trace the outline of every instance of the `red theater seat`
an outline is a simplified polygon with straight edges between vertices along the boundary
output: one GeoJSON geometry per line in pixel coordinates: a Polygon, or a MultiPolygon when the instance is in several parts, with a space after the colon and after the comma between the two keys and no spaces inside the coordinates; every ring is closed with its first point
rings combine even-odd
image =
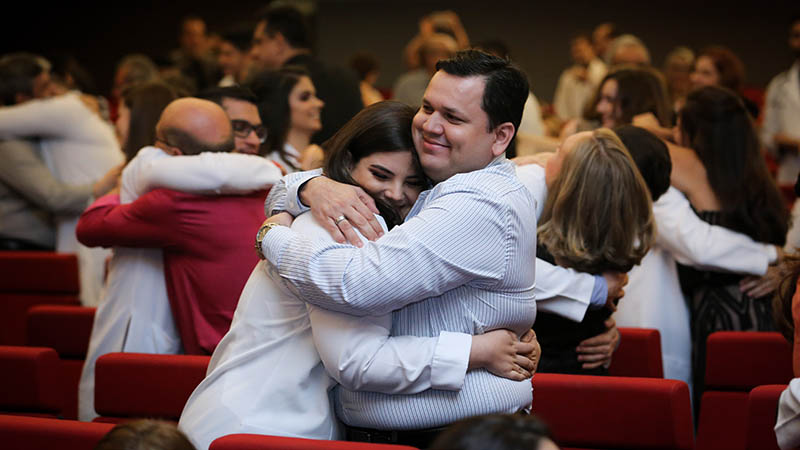
{"type": "Polygon", "coordinates": [[[77,258],[72,254],[30,251],[32,252],[0,252],[0,289],[0,345],[26,345],[26,317],[28,309],[33,305],[46,304],[79,305],[78,296],[79,288],[77,258]]]}
{"type": "Polygon", "coordinates": [[[92,450],[104,435],[112,429],[114,425],[108,424],[89,423],[67,420],[0,415],[0,447],[7,449],[44,450],[51,450],[56,448],[60,450],[92,450]]]}
{"type": "Polygon", "coordinates": [[[749,394],[748,409],[747,450],[779,450],[774,429],[776,423],[778,403],[781,393],[786,389],[787,385],[765,385],[754,388],[749,394]]]}
{"type": "Polygon", "coordinates": [[[533,412],[550,427],[555,441],[563,448],[606,449],[661,449],[688,450],[694,448],[693,429],[688,385],[680,381],[649,378],[548,374],[543,373],[534,375],[533,412]]]}
{"type": "Polygon", "coordinates": [[[663,378],[663,368],[660,335],[658,329],[636,328],[619,327],[621,337],[619,348],[615,351],[609,371],[609,375],[616,376],[659,378],[663,378]]]}
{"type": "Polygon", "coordinates": [[[742,450],[746,449],[748,399],[750,390],[760,385],[775,384],[787,384],[793,378],[791,346],[780,334],[769,332],[716,332],[709,336],[707,342],[705,389],[701,401],[697,437],[697,449],[702,450],[742,450]]]}
{"type": "Polygon", "coordinates": [[[55,417],[60,413],[63,401],[61,390],[59,359],[55,351],[49,348],[32,347],[0,346],[0,371],[4,380],[0,384],[0,410],[4,413],[41,415],[55,417]]]}
{"type": "Polygon", "coordinates": [[[351,442],[337,441],[317,440],[249,434],[233,434],[216,439],[210,446],[208,450],[399,450],[403,449],[414,450],[414,447],[393,445],[351,442]]]}
{"type": "Polygon", "coordinates": [[[194,389],[204,379],[210,356],[178,355],[163,355],[128,353],[111,353],[98,358],[95,371],[95,408],[100,416],[96,421],[119,422],[134,418],[154,418],[168,420],[177,422],[185,404],[194,389]]]}
{"type": "Polygon", "coordinates": [[[77,419],[78,385],[87,350],[95,313],[95,308],[72,306],[40,305],[31,308],[28,312],[27,340],[28,345],[54,348],[60,357],[61,374],[61,390],[64,396],[62,411],[63,417],[69,419],[77,419]]]}

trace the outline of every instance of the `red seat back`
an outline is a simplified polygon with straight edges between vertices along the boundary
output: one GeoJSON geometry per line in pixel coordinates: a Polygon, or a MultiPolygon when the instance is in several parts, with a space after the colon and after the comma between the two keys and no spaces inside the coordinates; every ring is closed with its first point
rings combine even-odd
{"type": "Polygon", "coordinates": [[[27,341],[28,345],[54,348],[62,359],[77,359],[84,360],[86,356],[96,308],[76,306],[48,305],[39,305],[29,309],[28,314],[27,341]]]}
{"type": "Polygon", "coordinates": [[[100,416],[108,418],[154,418],[177,421],[187,400],[198,384],[204,379],[210,357],[190,355],[164,355],[129,353],[109,353],[98,358],[95,370],[95,408],[100,416]]]}
{"type": "Polygon", "coordinates": [[[548,374],[534,375],[533,413],[544,421],[551,429],[554,439],[560,446],[578,448],[623,449],[643,448],[660,449],[694,449],[693,429],[688,386],[681,381],[649,378],[548,374]]]}
{"type": "Polygon", "coordinates": [[[727,331],[711,333],[707,341],[705,385],[707,390],[731,390],[748,392],[754,387],[767,384],[786,384],[793,378],[791,345],[781,334],[774,332],[736,332],[727,331]]]}
{"type": "Polygon", "coordinates": [[[734,332],[726,331],[712,333],[707,340],[705,385],[705,391],[702,396],[698,423],[697,446],[698,450],[744,450],[746,445],[748,422],[747,420],[749,391],[757,386],[769,384],[787,384],[793,377],[791,346],[780,334],[771,332],[734,332]]]}
{"type": "Polygon", "coordinates": [[[61,368],[61,391],[64,397],[62,409],[63,417],[69,419],[77,419],[78,387],[81,373],[86,355],[95,313],[95,308],[75,306],[40,305],[30,308],[28,312],[27,341],[28,345],[54,348],[59,355],[61,368]]]}
{"type": "Polygon", "coordinates": [[[414,447],[394,445],[337,441],[304,439],[287,437],[270,436],[253,434],[235,434],[221,437],[211,443],[209,450],[403,450],[414,450],[414,447]]]}
{"type": "Polygon", "coordinates": [[[0,385],[0,411],[19,413],[40,413],[56,415],[61,411],[63,397],[60,390],[60,369],[58,356],[54,350],[49,348],[30,347],[0,346],[0,372],[3,376],[3,381],[0,385]]]}
{"type": "Polygon", "coordinates": [[[755,388],[750,392],[748,406],[747,450],[779,450],[774,429],[776,423],[778,404],[781,393],[786,389],[787,385],[763,385],[755,388]]]}
{"type": "Polygon", "coordinates": [[[77,260],[75,255],[50,252],[25,251],[27,252],[0,252],[0,271],[3,275],[0,279],[0,345],[26,345],[26,317],[28,309],[32,306],[40,304],[58,304],[79,305],[78,297],[79,287],[77,260]]]}
{"type": "Polygon", "coordinates": [[[6,449],[49,450],[56,448],[60,450],[92,450],[104,435],[112,429],[114,425],[90,423],[67,420],[0,415],[0,445],[6,449]]]}
{"type": "Polygon", "coordinates": [[[663,378],[663,367],[660,336],[658,329],[636,328],[630,328],[620,327],[620,344],[613,356],[612,362],[609,368],[609,374],[613,376],[643,377],[654,378],[663,378]]]}

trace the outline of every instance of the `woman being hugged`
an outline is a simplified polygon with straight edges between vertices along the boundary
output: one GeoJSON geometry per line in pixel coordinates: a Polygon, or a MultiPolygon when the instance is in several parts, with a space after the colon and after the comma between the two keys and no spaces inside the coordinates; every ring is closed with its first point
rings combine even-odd
{"type": "MultiPolygon", "coordinates": [[[[561,266],[596,275],[611,270],[626,273],[645,256],[654,239],[655,227],[648,189],[627,149],[611,130],[603,128],[594,131],[578,133],[565,140],[555,155],[546,163],[545,174],[548,191],[538,230],[539,247],[537,257],[561,266]]],[[[550,313],[540,312],[534,326],[544,353],[538,371],[549,372],[591,374],[607,374],[607,367],[582,369],[583,362],[578,360],[576,349],[582,341],[602,333],[606,330],[605,323],[615,306],[610,305],[606,308],[588,311],[582,322],[577,323],[550,313]]]]}
{"type": "MultiPolygon", "coordinates": [[[[205,378],[190,397],[181,416],[179,426],[199,449],[205,449],[215,438],[232,433],[250,433],[322,439],[338,439],[340,435],[329,398],[329,389],[338,382],[347,389],[409,395],[429,389],[455,390],[430,377],[439,337],[389,337],[392,321],[391,314],[378,317],[357,317],[308,306],[283,283],[271,264],[261,260],[255,268],[241,294],[231,327],[214,352],[205,378]]],[[[411,136],[412,108],[397,102],[380,102],[363,109],[324,144],[328,155],[323,174],[336,181],[360,186],[374,199],[381,213],[379,220],[388,228],[401,223],[428,182],[419,165],[411,136]]],[[[472,338],[469,368],[485,368],[497,375],[519,380],[529,377],[534,368],[526,357],[522,367],[506,364],[514,369],[507,372],[498,367],[518,357],[498,350],[498,346],[517,349],[520,354],[530,354],[534,344],[518,342],[516,335],[508,330],[497,330],[472,338]]],[[[296,217],[291,229],[325,242],[333,242],[333,238],[309,213],[296,217]]]]}

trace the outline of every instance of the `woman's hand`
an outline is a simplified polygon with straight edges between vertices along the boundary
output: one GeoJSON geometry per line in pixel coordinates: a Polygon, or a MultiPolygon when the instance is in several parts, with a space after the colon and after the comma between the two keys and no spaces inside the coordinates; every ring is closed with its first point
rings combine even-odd
{"type": "Polygon", "coordinates": [[[780,264],[776,266],[769,266],[765,275],[761,277],[748,276],[742,279],[739,284],[740,291],[752,298],[760,298],[773,292],[777,289],[779,282],[787,275],[785,266],[780,264]]]}
{"type": "Polygon", "coordinates": [[[469,369],[480,368],[485,368],[491,373],[497,376],[517,381],[521,381],[532,377],[538,365],[540,353],[540,347],[532,330],[526,332],[521,341],[511,330],[499,329],[480,335],[473,336],[469,362],[469,369]]]}
{"type": "Polygon", "coordinates": [[[628,282],[628,277],[627,273],[615,271],[607,271],[602,273],[602,276],[606,279],[608,295],[607,296],[606,307],[614,313],[617,309],[617,301],[624,296],[624,288],[628,282]]]}
{"type": "Polygon", "coordinates": [[[317,220],[331,235],[336,242],[343,243],[348,242],[357,247],[363,247],[362,242],[355,230],[359,230],[363,236],[369,240],[375,240],[383,234],[381,226],[375,215],[379,212],[376,207],[373,199],[360,187],[339,183],[326,177],[320,176],[311,179],[302,186],[299,195],[302,202],[310,207],[313,215],[317,220]]]}
{"type": "Polygon", "coordinates": [[[592,369],[602,366],[606,368],[610,366],[613,354],[618,347],[620,340],[620,334],[613,318],[610,318],[605,321],[606,331],[594,337],[582,341],[576,349],[578,356],[578,360],[584,363],[582,369],[592,369]]]}

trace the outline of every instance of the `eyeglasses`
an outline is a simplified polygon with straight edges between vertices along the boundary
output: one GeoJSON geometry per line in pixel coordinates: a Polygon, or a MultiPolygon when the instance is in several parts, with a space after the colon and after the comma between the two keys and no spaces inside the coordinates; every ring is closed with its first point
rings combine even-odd
{"type": "Polygon", "coordinates": [[[254,125],[245,120],[233,119],[231,122],[233,130],[235,136],[241,138],[246,138],[253,130],[261,143],[265,143],[267,136],[267,129],[262,125],[254,125]]]}

